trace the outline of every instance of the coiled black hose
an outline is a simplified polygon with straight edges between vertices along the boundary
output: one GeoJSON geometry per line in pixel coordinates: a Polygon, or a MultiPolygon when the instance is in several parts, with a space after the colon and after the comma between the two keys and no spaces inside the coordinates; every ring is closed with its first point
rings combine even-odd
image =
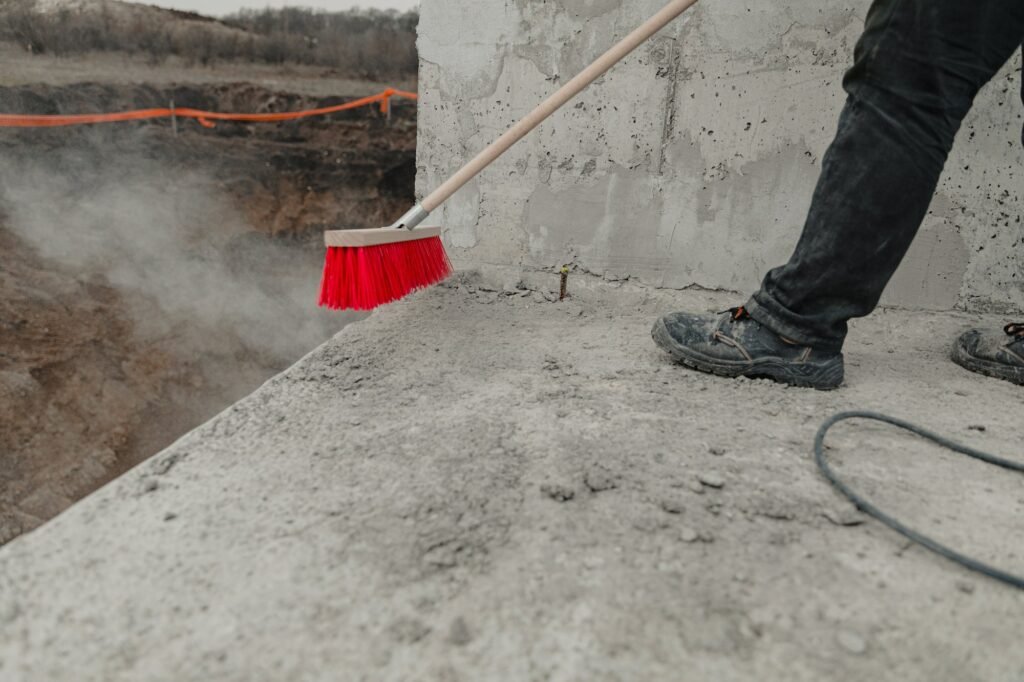
{"type": "Polygon", "coordinates": [[[910,423],[888,415],[867,411],[850,411],[836,414],[824,422],[817,433],[814,444],[814,452],[817,465],[827,480],[859,509],[875,518],[909,539],[956,563],[1019,589],[1024,589],[1024,578],[988,565],[951,549],[912,529],[885,513],[863,498],[838,478],[827,462],[824,453],[825,437],[830,428],[841,421],[853,419],[866,419],[886,423],[908,431],[961,454],[1013,471],[1024,472],[1024,464],[1010,461],[958,443],[910,423]]]}

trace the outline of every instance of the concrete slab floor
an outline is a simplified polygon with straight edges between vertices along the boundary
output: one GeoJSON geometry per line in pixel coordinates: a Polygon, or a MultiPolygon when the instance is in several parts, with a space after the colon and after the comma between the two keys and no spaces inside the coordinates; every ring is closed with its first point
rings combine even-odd
{"type": "MultiPolygon", "coordinates": [[[[974,323],[999,324],[1000,318],[884,311],[858,324],[848,348],[848,385],[835,393],[788,389],[764,381],[728,380],[693,373],[670,363],[649,340],[652,319],[669,309],[721,309],[742,299],[715,293],[653,291],[629,286],[572,282],[577,298],[557,304],[546,291],[505,291],[465,274],[446,287],[423,292],[349,328],[239,404],[42,528],[0,549],[0,679],[15,682],[49,680],[782,680],[1004,680],[1024,678],[1019,634],[1024,595],[960,569],[912,545],[848,507],[819,477],[810,458],[811,438],[824,416],[849,407],[888,411],[998,453],[1019,456],[1024,389],[967,373],[945,359],[955,332],[974,323]]],[[[1024,479],[965,461],[878,425],[842,425],[831,442],[837,467],[880,505],[941,539],[1007,569],[1024,571],[1024,479]]]]}

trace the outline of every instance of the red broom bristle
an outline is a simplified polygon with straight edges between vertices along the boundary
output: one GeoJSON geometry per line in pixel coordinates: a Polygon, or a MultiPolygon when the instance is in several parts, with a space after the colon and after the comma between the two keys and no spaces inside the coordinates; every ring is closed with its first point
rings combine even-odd
{"type": "Polygon", "coordinates": [[[335,309],[370,310],[403,297],[415,290],[433,285],[449,276],[452,269],[440,237],[429,238],[364,247],[331,247],[327,249],[319,300],[319,306],[335,309]]]}

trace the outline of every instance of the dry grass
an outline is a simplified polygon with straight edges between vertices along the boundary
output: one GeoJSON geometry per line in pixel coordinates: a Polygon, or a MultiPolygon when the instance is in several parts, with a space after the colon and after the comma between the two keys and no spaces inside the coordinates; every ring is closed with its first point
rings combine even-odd
{"type": "Polygon", "coordinates": [[[294,8],[242,12],[220,22],[196,14],[171,11],[112,0],[103,0],[87,4],[68,3],[40,7],[34,0],[7,0],[0,10],[0,38],[12,41],[31,53],[66,57],[99,52],[116,52],[143,57],[154,66],[173,57],[191,64],[207,66],[222,62],[314,65],[335,69],[358,79],[402,78],[416,74],[415,31],[419,16],[414,12],[405,13],[355,10],[333,13],[294,8]]]}

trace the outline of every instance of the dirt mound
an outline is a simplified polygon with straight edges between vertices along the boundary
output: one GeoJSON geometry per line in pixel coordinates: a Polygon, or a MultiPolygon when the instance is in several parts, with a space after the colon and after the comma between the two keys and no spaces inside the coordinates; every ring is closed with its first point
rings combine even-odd
{"type": "MultiPolygon", "coordinates": [[[[404,211],[414,195],[415,107],[398,103],[390,123],[373,108],[293,123],[260,125],[220,124],[209,130],[192,121],[180,121],[177,136],[168,121],[49,130],[0,130],[0,423],[0,543],[30,529],[244,395],[340,328],[348,318],[315,310],[321,257],[320,234],[324,228],[378,226],[404,211]]],[[[67,87],[0,88],[0,110],[22,113],[73,113],[175,105],[217,110],[280,111],[332,105],[340,98],[311,98],[243,84],[159,87],[81,84],[67,87]]]]}

